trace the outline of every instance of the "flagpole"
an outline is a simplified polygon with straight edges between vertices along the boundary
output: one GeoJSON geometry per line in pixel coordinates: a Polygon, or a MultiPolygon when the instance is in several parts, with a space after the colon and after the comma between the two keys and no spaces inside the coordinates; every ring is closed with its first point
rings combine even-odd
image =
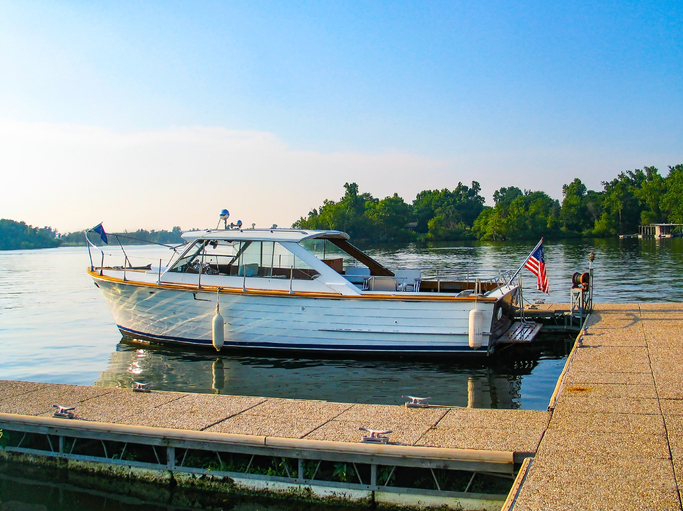
{"type": "Polygon", "coordinates": [[[526,263],[536,250],[541,246],[543,242],[543,238],[541,238],[537,245],[534,248],[525,259],[518,269],[513,275],[510,279],[511,283],[514,279],[520,272],[524,267],[526,263]]]}

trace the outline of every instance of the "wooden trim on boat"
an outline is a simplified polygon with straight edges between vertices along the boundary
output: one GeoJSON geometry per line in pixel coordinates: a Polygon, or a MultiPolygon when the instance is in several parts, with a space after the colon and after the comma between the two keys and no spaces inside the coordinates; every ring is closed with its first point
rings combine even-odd
{"type": "Polygon", "coordinates": [[[125,280],[118,278],[99,274],[99,270],[94,272],[88,269],[88,273],[93,279],[141,287],[168,289],[175,290],[209,292],[216,293],[253,295],[287,297],[299,297],[333,299],[387,300],[408,301],[454,301],[494,303],[499,299],[490,297],[474,296],[459,297],[455,296],[446,296],[435,293],[426,293],[418,295],[404,292],[398,292],[385,294],[359,295],[344,295],[340,294],[299,291],[277,290],[230,288],[220,286],[202,285],[200,289],[196,286],[184,284],[164,283],[159,284],[125,280]]]}

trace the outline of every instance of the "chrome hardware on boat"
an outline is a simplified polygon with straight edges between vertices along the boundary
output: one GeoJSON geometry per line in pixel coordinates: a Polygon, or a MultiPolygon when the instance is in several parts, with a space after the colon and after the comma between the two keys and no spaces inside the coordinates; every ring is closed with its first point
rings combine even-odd
{"type": "Polygon", "coordinates": [[[74,413],[75,407],[65,407],[57,404],[53,404],[53,406],[56,410],[53,415],[53,417],[58,418],[63,418],[70,419],[74,418],[75,414],[74,413]]]}
{"type": "Polygon", "coordinates": [[[149,384],[148,383],[136,382],[132,382],[132,388],[133,392],[150,392],[149,384]]]}
{"type": "Polygon", "coordinates": [[[400,396],[405,399],[410,399],[410,401],[406,402],[405,405],[408,408],[429,408],[429,401],[433,398],[429,397],[425,397],[405,396],[400,396]]]}
{"type": "Polygon", "coordinates": [[[368,432],[370,435],[362,437],[362,442],[371,443],[388,444],[389,440],[388,434],[392,433],[392,430],[378,430],[362,427],[358,430],[368,432]]]}

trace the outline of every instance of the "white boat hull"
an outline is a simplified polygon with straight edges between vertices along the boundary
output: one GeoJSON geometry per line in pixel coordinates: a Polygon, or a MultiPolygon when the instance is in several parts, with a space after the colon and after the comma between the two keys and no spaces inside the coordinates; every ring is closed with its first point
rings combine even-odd
{"type": "Polygon", "coordinates": [[[496,300],[462,300],[427,297],[421,300],[411,296],[362,298],[356,297],[312,297],[299,294],[274,294],[182,289],[141,284],[112,279],[101,279],[93,275],[120,330],[125,337],[179,345],[212,346],[212,319],[216,312],[216,301],[220,300],[220,311],[225,320],[225,348],[312,351],[319,352],[374,353],[393,354],[408,353],[441,354],[464,352],[486,354],[493,339],[491,331],[499,307],[508,297],[504,296],[496,300]],[[475,307],[483,312],[485,325],[482,346],[475,350],[469,346],[469,314],[475,307]]]}

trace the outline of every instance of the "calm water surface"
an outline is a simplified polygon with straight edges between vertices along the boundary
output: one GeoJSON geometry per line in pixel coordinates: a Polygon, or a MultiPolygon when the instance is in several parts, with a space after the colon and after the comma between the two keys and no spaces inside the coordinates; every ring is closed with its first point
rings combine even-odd
{"type": "MultiPolygon", "coordinates": [[[[370,403],[399,404],[403,394],[431,395],[437,404],[501,408],[545,409],[562,366],[570,342],[549,342],[534,350],[514,350],[492,360],[480,362],[457,361],[367,360],[318,360],[312,359],[236,356],[208,351],[186,352],[172,349],[143,347],[123,342],[99,293],[84,270],[89,262],[86,248],[73,248],[0,252],[0,378],[74,384],[129,387],[131,381],[145,380],[155,389],[166,390],[370,403]]],[[[599,240],[546,243],[545,251],[551,290],[549,297],[535,290],[535,277],[523,269],[525,296],[528,301],[569,302],[569,279],[575,271],[586,271],[588,253],[595,252],[595,302],[683,301],[683,239],[662,240],[599,240]]],[[[382,247],[368,251],[387,266],[419,267],[436,274],[451,269],[476,275],[483,270],[515,269],[534,246],[528,243],[458,243],[429,247],[382,247]]],[[[133,264],[168,258],[170,252],[165,248],[128,247],[128,252],[133,264]]],[[[106,249],[115,257],[121,257],[116,249],[106,249]]]]}
{"type": "MultiPolygon", "coordinates": [[[[9,379],[89,385],[130,387],[130,381],[148,381],[154,389],[369,403],[400,404],[402,394],[431,395],[436,404],[500,408],[545,409],[572,342],[568,336],[556,338],[534,349],[508,350],[503,355],[483,362],[390,360],[319,360],[295,358],[253,357],[146,347],[124,343],[96,287],[85,273],[88,257],[85,247],[43,250],[0,252],[0,379],[9,379]]],[[[546,244],[546,259],[551,289],[550,297],[535,291],[535,278],[524,269],[525,299],[568,303],[571,274],[586,271],[588,253],[595,252],[595,302],[683,301],[683,239],[664,240],[607,240],[573,241],[546,244]]],[[[184,509],[183,505],[168,505],[168,496],[159,499],[105,491],[40,473],[28,466],[26,475],[15,469],[0,470],[0,508],[48,510],[77,509],[184,509]]],[[[370,249],[371,254],[388,266],[420,267],[436,274],[449,268],[478,275],[482,268],[497,270],[517,268],[534,244],[452,243],[428,248],[408,247],[370,249]]],[[[222,508],[239,510],[310,510],[319,506],[275,504],[247,499],[225,502],[222,508]]],[[[128,248],[133,264],[168,258],[168,250],[133,247],[128,248]]]]}

